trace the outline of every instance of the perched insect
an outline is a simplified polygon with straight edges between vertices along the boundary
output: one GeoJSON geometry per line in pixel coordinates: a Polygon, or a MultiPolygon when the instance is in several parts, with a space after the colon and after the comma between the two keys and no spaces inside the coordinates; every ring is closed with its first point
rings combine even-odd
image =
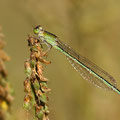
{"type": "Polygon", "coordinates": [[[112,76],[102,69],[87,59],[79,54],[68,45],[59,40],[59,38],[55,35],[47,31],[43,30],[43,29],[40,25],[34,28],[34,33],[38,35],[38,36],[41,40],[41,44],[42,43],[47,45],[49,49],[47,50],[49,50],[53,47],[61,52],[66,55],[68,59],[76,71],[78,71],[82,77],[92,83],[96,86],[104,89],[112,90],[118,93],[119,94],[120,94],[120,90],[118,90],[116,86],[116,82],[114,78],[112,76]]]}

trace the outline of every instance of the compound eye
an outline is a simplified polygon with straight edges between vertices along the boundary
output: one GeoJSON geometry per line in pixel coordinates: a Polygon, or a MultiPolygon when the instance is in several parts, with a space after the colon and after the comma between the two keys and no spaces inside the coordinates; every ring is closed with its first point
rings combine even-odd
{"type": "Polygon", "coordinates": [[[40,29],[41,26],[39,25],[34,28],[36,29],[40,29]]]}
{"type": "Polygon", "coordinates": [[[43,31],[42,27],[39,25],[35,27],[33,31],[35,34],[39,34],[42,30],[43,31]]]}
{"type": "Polygon", "coordinates": [[[39,29],[35,28],[34,28],[33,32],[36,34],[40,33],[39,32],[39,29]]]}

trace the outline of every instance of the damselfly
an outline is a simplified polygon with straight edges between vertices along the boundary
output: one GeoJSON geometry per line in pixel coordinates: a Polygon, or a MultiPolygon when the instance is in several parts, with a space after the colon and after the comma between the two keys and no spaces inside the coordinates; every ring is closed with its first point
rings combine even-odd
{"type": "Polygon", "coordinates": [[[118,93],[119,94],[120,94],[120,90],[118,90],[116,86],[116,82],[114,78],[112,76],[102,69],[87,59],[79,54],[68,45],[59,40],[59,38],[55,35],[47,31],[45,31],[40,25],[34,28],[34,33],[38,35],[42,42],[43,43],[47,44],[47,45],[49,48],[49,50],[53,47],[61,52],[67,56],[67,58],[74,68],[75,70],[79,72],[82,77],[92,83],[96,86],[104,89],[112,90],[118,93]]]}

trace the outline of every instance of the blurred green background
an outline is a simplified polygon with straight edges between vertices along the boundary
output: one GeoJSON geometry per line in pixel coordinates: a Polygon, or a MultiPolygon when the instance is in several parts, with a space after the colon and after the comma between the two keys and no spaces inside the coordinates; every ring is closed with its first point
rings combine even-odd
{"type": "MultiPolygon", "coordinates": [[[[40,24],[45,29],[57,35],[61,40],[70,45],[77,51],[82,55],[89,59],[101,67],[115,77],[119,89],[120,87],[120,56],[119,52],[120,48],[120,0],[0,0],[0,25],[2,26],[3,30],[2,30],[5,35],[5,41],[8,43],[5,49],[11,58],[10,62],[6,63],[9,75],[8,79],[9,79],[12,85],[15,90],[15,99],[13,103],[12,112],[12,116],[9,117],[9,120],[27,120],[28,114],[24,111],[22,107],[24,95],[23,88],[23,82],[25,78],[24,71],[24,61],[29,58],[29,50],[27,46],[27,38],[28,34],[34,35],[32,31],[35,26],[40,24]]],[[[109,91],[105,91],[94,87],[84,80],[81,77],[71,66],[66,59],[66,57],[56,50],[52,49],[49,53],[48,60],[52,61],[52,65],[45,66],[45,75],[49,80],[49,86],[52,90],[49,96],[50,100],[49,99],[50,119],[53,120],[107,120],[120,120],[120,96],[114,93],[109,91]]],[[[29,120],[33,120],[33,118],[29,117],[29,120]]]]}

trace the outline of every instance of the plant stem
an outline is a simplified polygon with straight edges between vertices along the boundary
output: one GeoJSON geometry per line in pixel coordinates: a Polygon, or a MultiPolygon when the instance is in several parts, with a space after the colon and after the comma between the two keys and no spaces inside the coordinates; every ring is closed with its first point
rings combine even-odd
{"type": "Polygon", "coordinates": [[[44,77],[43,72],[43,65],[41,64],[49,64],[51,63],[43,58],[43,57],[47,55],[45,53],[41,48],[40,41],[37,39],[29,36],[28,39],[28,45],[30,48],[30,58],[24,63],[26,75],[27,76],[25,81],[24,82],[24,90],[26,93],[24,100],[24,108],[27,110],[31,110],[35,111],[35,116],[36,120],[49,120],[48,116],[49,112],[48,107],[48,98],[47,94],[50,90],[47,85],[48,79],[44,77]]]}

